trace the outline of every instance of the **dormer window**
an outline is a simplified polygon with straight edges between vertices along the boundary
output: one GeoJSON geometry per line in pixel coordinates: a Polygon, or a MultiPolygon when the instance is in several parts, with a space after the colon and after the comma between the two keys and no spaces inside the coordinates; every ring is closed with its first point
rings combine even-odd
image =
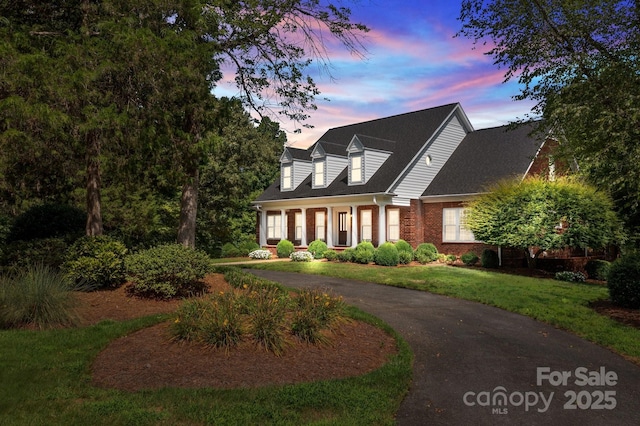
{"type": "Polygon", "coordinates": [[[292,164],[284,164],[283,166],[282,164],[281,181],[281,187],[283,191],[291,190],[293,189],[292,172],[292,164]]]}
{"type": "Polygon", "coordinates": [[[350,157],[349,169],[350,171],[350,183],[355,184],[359,183],[363,183],[363,154],[352,154],[350,157]]]}
{"type": "Polygon", "coordinates": [[[323,187],[326,185],[325,174],[325,166],[326,162],[325,159],[314,159],[313,180],[313,187],[316,188],[323,187]]]}

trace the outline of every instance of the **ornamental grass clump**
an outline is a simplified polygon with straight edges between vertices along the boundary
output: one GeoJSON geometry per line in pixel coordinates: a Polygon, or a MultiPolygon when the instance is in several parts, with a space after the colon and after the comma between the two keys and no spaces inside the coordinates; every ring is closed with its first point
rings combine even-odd
{"type": "Polygon", "coordinates": [[[279,290],[279,288],[272,286],[254,290],[243,296],[245,300],[246,305],[249,309],[248,314],[248,323],[249,333],[258,345],[268,351],[270,351],[277,355],[281,355],[287,344],[286,336],[287,332],[285,318],[290,302],[290,298],[279,290]]]}
{"type": "Polygon", "coordinates": [[[0,327],[5,328],[27,325],[34,326],[40,329],[76,325],[77,317],[75,312],[76,300],[70,290],[70,284],[65,275],[44,265],[32,265],[12,275],[0,277],[0,327]]]}
{"type": "Polygon", "coordinates": [[[292,334],[301,340],[310,343],[328,343],[329,339],[323,330],[335,330],[341,322],[346,321],[346,307],[341,297],[336,297],[327,292],[317,289],[305,290],[298,295],[295,301],[298,309],[294,313],[291,328],[292,334]]]}

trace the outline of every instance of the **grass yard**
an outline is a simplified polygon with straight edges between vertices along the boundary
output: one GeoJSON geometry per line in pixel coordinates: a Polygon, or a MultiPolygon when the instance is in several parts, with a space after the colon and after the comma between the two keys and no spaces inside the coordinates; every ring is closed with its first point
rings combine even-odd
{"type": "Polygon", "coordinates": [[[602,285],[570,283],[549,279],[534,278],[493,272],[481,269],[440,266],[384,267],[370,265],[366,266],[351,263],[323,262],[279,262],[259,264],[246,264],[250,268],[274,270],[333,276],[425,291],[479,302],[531,317],[569,331],[588,340],[610,349],[640,364],[640,330],[623,324],[599,314],[588,306],[589,302],[608,298],[608,289],[602,285]]]}
{"type": "Polygon", "coordinates": [[[91,385],[91,366],[94,359],[111,341],[140,329],[168,320],[169,315],[152,315],[128,321],[103,321],[94,326],[40,331],[32,330],[0,330],[0,425],[168,425],[201,425],[276,424],[280,425],[323,424],[350,425],[393,424],[395,413],[408,388],[411,376],[412,355],[408,345],[387,326],[375,318],[355,308],[349,308],[348,314],[353,318],[377,325],[396,337],[399,350],[383,367],[360,377],[303,384],[239,390],[197,389],[182,389],[172,388],[131,392],[98,388],[91,385]]]}

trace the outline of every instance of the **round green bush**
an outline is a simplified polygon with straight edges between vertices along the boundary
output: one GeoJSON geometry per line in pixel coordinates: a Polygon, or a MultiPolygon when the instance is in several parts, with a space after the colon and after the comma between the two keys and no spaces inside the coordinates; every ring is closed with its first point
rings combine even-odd
{"type": "Polygon", "coordinates": [[[640,309],[640,258],[636,255],[626,255],[612,263],[608,275],[608,280],[607,284],[611,301],[615,304],[622,307],[634,309],[640,309]]]}
{"type": "Polygon", "coordinates": [[[125,261],[127,250],[124,244],[108,236],[102,236],[90,237],[86,236],[77,240],[68,250],[62,268],[68,278],[81,289],[88,290],[109,287],[116,287],[124,283],[126,274],[125,261]]]}
{"type": "Polygon", "coordinates": [[[248,256],[248,254],[252,252],[261,248],[259,244],[257,242],[253,241],[243,241],[238,244],[238,249],[240,253],[241,256],[248,256]]]}
{"type": "Polygon", "coordinates": [[[293,254],[294,251],[294,246],[292,242],[288,240],[284,239],[279,241],[276,248],[278,258],[289,258],[292,252],[293,254]]]}
{"type": "Polygon", "coordinates": [[[470,266],[475,264],[478,262],[479,258],[475,253],[471,252],[467,252],[461,256],[461,259],[464,264],[470,266]]]}
{"type": "Polygon", "coordinates": [[[185,247],[179,244],[168,244],[159,246],[128,256],[125,261],[127,272],[127,278],[132,284],[131,290],[133,294],[148,297],[153,297],[167,299],[178,296],[186,296],[201,293],[205,287],[201,281],[207,273],[211,271],[211,261],[206,253],[185,247]]]}
{"type": "Polygon", "coordinates": [[[414,251],[412,247],[409,243],[404,240],[401,239],[395,242],[395,246],[398,251],[398,252],[405,251],[413,253],[414,251]]]}
{"type": "Polygon", "coordinates": [[[417,248],[415,252],[415,258],[419,263],[424,264],[438,260],[438,253],[437,249],[434,244],[430,243],[421,243],[417,248]]]}
{"type": "Polygon", "coordinates": [[[352,262],[354,261],[355,253],[355,249],[351,248],[348,248],[344,250],[337,253],[337,259],[341,262],[352,262]]]}
{"type": "Polygon", "coordinates": [[[484,249],[481,255],[481,263],[482,267],[487,268],[499,268],[499,257],[497,252],[493,250],[489,249],[484,249]]]}
{"type": "Polygon", "coordinates": [[[222,247],[220,256],[223,258],[241,257],[242,255],[241,251],[240,250],[234,243],[228,242],[229,243],[225,243],[222,247]]]}
{"type": "Polygon", "coordinates": [[[404,251],[398,251],[399,259],[399,263],[405,265],[410,264],[414,259],[414,254],[412,250],[412,252],[404,251]]]}
{"type": "Polygon", "coordinates": [[[311,243],[310,243],[308,247],[308,251],[313,254],[315,259],[322,259],[324,256],[324,254],[327,250],[327,246],[325,242],[321,240],[316,240],[311,243]]]}
{"type": "Polygon", "coordinates": [[[39,239],[27,241],[16,241],[9,244],[3,248],[1,264],[5,266],[16,267],[25,267],[31,265],[43,265],[55,269],[59,268],[63,264],[68,245],[63,238],[48,238],[46,239],[39,239]]]}
{"type": "Polygon", "coordinates": [[[607,276],[611,265],[611,263],[604,260],[596,260],[598,259],[588,261],[585,266],[585,271],[590,279],[599,280],[603,281],[607,280],[607,276]]]}
{"type": "Polygon", "coordinates": [[[59,238],[63,238],[69,243],[80,237],[85,233],[85,228],[87,217],[85,212],[73,206],[56,204],[46,204],[33,207],[23,213],[16,218],[7,237],[7,241],[29,241],[38,239],[59,238]]]}
{"type": "Polygon", "coordinates": [[[324,256],[326,259],[330,261],[334,261],[338,259],[338,253],[334,250],[328,250],[324,252],[324,256]]]}
{"type": "Polygon", "coordinates": [[[371,242],[367,242],[363,241],[358,244],[355,249],[353,260],[354,262],[362,264],[367,264],[373,262],[375,253],[375,248],[371,242]]]}
{"type": "Polygon", "coordinates": [[[374,262],[378,265],[385,266],[397,266],[399,262],[399,254],[397,249],[394,243],[386,242],[381,245],[375,250],[374,258],[374,262]]]}

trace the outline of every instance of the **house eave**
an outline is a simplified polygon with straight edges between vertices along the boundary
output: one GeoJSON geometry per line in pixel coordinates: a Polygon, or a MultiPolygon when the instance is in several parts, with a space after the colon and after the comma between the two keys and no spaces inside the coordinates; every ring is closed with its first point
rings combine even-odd
{"type": "Polygon", "coordinates": [[[294,198],[270,200],[257,200],[252,202],[254,209],[259,210],[269,207],[276,207],[280,205],[284,206],[294,204],[297,206],[307,206],[316,205],[327,206],[344,205],[350,202],[358,205],[367,204],[375,204],[374,199],[378,197],[385,197],[392,198],[397,195],[383,192],[365,193],[316,197],[294,198]]]}
{"type": "Polygon", "coordinates": [[[435,195],[423,196],[419,199],[424,203],[450,202],[463,201],[468,201],[473,199],[484,193],[482,191],[477,193],[453,194],[435,195]]]}

